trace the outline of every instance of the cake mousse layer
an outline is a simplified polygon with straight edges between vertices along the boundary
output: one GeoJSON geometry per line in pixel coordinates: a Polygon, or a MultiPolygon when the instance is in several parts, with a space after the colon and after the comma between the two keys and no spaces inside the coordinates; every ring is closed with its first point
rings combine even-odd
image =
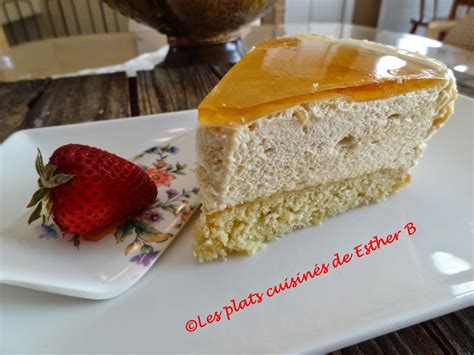
{"type": "Polygon", "coordinates": [[[313,225],[317,225],[328,218],[352,208],[376,202],[395,192],[407,184],[410,178],[408,174],[397,170],[381,170],[375,172],[356,177],[305,188],[300,190],[278,192],[269,197],[256,199],[212,214],[206,214],[202,213],[195,227],[196,244],[193,251],[199,261],[208,261],[235,253],[253,254],[265,246],[266,242],[274,241],[289,231],[313,225]]]}
{"type": "Polygon", "coordinates": [[[205,213],[212,213],[260,197],[269,196],[281,190],[287,191],[358,176],[382,169],[394,169],[406,171],[416,163],[424,148],[424,141],[451,115],[455,89],[449,81],[433,88],[412,91],[385,99],[360,102],[345,98],[328,99],[302,104],[239,126],[199,126],[197,133],[198,166],[196,172],[201,191],[202,209],[205,213]]]}

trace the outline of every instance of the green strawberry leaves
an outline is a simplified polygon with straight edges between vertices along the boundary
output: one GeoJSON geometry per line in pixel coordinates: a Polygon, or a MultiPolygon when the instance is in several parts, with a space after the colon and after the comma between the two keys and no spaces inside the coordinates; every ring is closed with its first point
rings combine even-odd
{"type": "Polygon", "coordinates": [[[57,167],[51,164],[44,165],[43,157],[40,150],[38,148],[38,153],[35,162],[35,167],[39,176],[38,183],[39,189],[34,193],[27,206],[29,208],[36,206],[33,212],[28,219],[28,225],[40,218],[43,217],[43,224],[49,219],[51,212],[52,205],[51,194],[52,189],[67,182],[74,177],[73,175],[61,174],[55,174],[57,167]]]}
{"type": "Polygon", "coordinates": [[[35,163],[36,170],[39,176],[42,177],[42,176],[46,176],[46,172],[41,152],[38,147],[37,149],[38,153],[36,158],[35,163]]]}
{"type": "Polygon", "coordinates": [[[33,195],[30,201],[27,206],[27,209],[36,205],[44,198],[48,191],[47,188],[39,188],[33,195]]]}
{"type": "Polygon", "coordinates": [[[57,166],[48,163],[45,167],[41,151],[40,151],[38,147],[38,153],[35,161],[35,165],[37,172],[39,176],[39,182],[40,187],[52,188],[60,185],[65,183],[71,179],[74,175],[60,174],[54,174],[57,168],[57,166]]]}
{"type": "Polygon", "coordinates": [[[40,218],[41,218],[42,207],[42,203],[40,202],[39,202],[33,212],[30,216],[28,220],[28,224],[30,224],[36,220],[40,218]]]}
{"type": "Polygon", "coordinates": [[[53,188],[63,184],[70,180],[73,176],[71,175],[61,174],[57,174],[47,179],[41,180],[43,187],[48,188],[53,188]]]}

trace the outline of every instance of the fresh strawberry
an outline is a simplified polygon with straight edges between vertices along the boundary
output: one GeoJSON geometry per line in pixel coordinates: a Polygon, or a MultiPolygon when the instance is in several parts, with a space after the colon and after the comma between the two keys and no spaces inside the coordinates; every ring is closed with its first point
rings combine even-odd
{"type": "Polygon", "coordinates": [[[40,150],[36,162],[36,168],[40,177],[38,181],[39,188],[32,197],[28,207],[37,205],[28,222],[30,223],[43,216],[43,224],[51,215],[62,232],[84,236],[85,239],[94,240],[99,239],[96,234],[103,230],[108,230],[108,226],[120,223],[128,216],[143,209],[155,200],[157,193],[156,185],[143,170],[135,164],[106,151],[84,145],[74,144],[68,144],[57,149],[50,158],[49,162],[45,167],[40,150]]]}

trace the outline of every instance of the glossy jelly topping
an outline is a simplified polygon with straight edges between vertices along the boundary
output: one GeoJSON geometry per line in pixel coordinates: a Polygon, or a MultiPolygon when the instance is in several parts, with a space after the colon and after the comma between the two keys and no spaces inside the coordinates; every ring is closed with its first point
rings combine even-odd
{"type": "Polygon", "coordinates": [[[351,40],[340,40],[314,35],[299,35],[270,40],[254,48],[231,69],[201,103],[198,108],[200,124],[224,126],[242,124],[289,107],[314,100],[338,97],[348,97],[358,101],[380,99],[410,91],[435,86],[449,78],[447,68],[439,62],[371,42],[351,40]]]}

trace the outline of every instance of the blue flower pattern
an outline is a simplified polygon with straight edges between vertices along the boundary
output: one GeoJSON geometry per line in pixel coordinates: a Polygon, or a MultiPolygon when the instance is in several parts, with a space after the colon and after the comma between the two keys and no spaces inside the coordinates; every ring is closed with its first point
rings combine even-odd
{"type": "Polygon", "coordinates": [[[139,265],[147,266],[156,258],[159,253],[159,251],[154,251],[156,252],[141,253],[134,256],[129,260],[132,262],[134,262],[139,265]]]}
{"type": "Polygon", "coordinates": [[[52,239],[57,239],[58,237],[58,232],[54,225],[55,224],[45,224],[40,226],[41,231],[39,235],[38,236],[39,238],[52,239]]]}

